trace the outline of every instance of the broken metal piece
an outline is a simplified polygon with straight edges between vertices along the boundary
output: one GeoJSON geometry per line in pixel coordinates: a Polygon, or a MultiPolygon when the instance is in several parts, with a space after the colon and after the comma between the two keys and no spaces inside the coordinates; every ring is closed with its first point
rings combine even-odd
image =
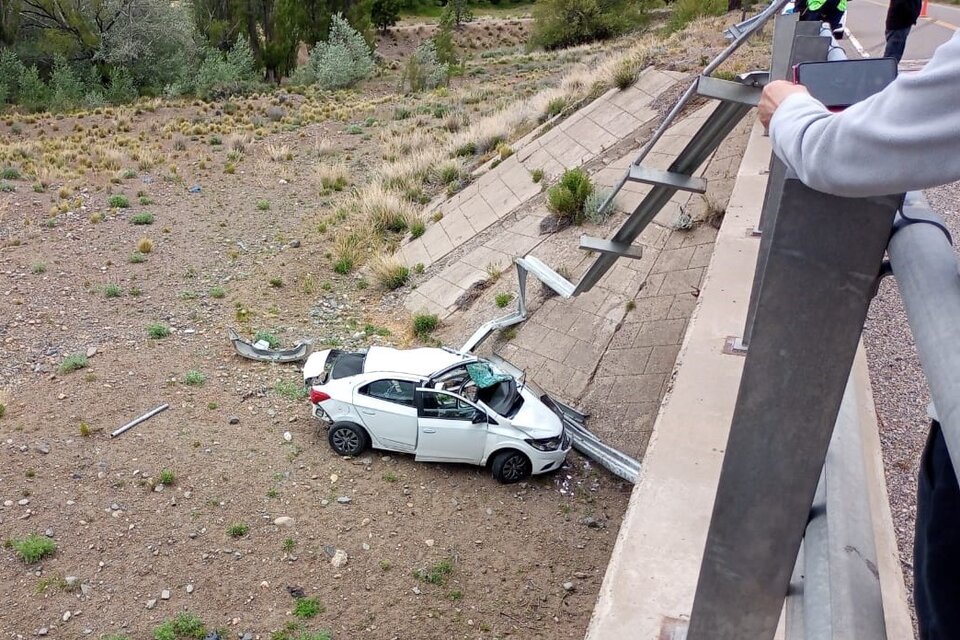
{"type": "Polygon", "coordinates": [[[169,408],[169,404],[165,403],[151,411],[129,422],[111,433],[111,438],[117,437],[126,431],[147,420],[157,414],[169,408]]]}
{"type": "Polygon", "coordinates": [[[298,362],[306,359],[312,350],[312,342],[309,340],[301,342],[294,347],[287,349],[277,349],[263,348],[257,344],[241,339],[234,329],[228,329],[230,339],[237,353],[243,357],[254,360],[266,362],[283,363],[298,362]]]}

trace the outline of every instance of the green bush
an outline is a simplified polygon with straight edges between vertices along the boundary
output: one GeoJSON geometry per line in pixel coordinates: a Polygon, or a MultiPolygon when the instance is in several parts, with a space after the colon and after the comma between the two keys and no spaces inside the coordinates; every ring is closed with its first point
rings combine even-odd
{"type": "Polygon", "coordinates": [[[332,17],[327,41],[316,43],[307,62],[298,68],[294,76],[294,82],[302,84],[317,84],[321,89],[329,90],[350,87],[371,74],[375,68],[372,52],[366,40],[338,13],[332,17]]]}
{"type": "Polygon", "coordinates": [[[24,71],[24,66],[12,48],[4,48],[0,53],[0,105],[4,102],[9,102],[14,103],[18,101],[19,89],[19,81],[24,71]]]}
{"type": "Polygon", "coordinates": [[[373,0],[371,6],[371,18],[375,27],[382,32],[385,32],[387,28],[394,25],[399,18],[399,13],[401,6],[400,0],[373,0]]]}
{"type": "Polygon", "coordinates": [[[254,337],[254,342],[264,341],[268,343],[270,349],[277,349],[281,343],[280,339],[274,334],[266,330],[258,330],[254,337]]]}
{"type": "Polygon", "coordinates": [[[14,551],[25,563],[30,564],[36,563],[45,557],[54,554],[57,548],[56,544],[52,539],[36,534],[31,534],[23,539],[13,539],[9,541],[9,545],[14,551]]]}
{"type": "Polygon", "coordinates": [[[549,49],[561,48],[614,37],[640,26],[644,23],[647,8],[652,4],[649,0],[539,0],[534,7],[533,13],[535,21],[532,39],[533,44],[549,49]]]}
{"type": "Polygon", "coordinates": [[[180,613],[174,619],[166,621],[154,629],[154,640],[202,640],[207,633],[205,625],[201,619],[195,615],[188,613],[180,613]]]}
{"type": "Polygon", "coordinates": [[[230,537],[237,538],[242,537],[249,532],[249,526],[244,523],[236,523],[227,528],[227,533],[230,537]]]}
{"type": "Polygon", "coordinates": [[[113,208],[129,208],[129,200],[125,195],[121,194],[116,194],[111,196],[108,201],[109,206],[113,208]]]}
{"type": "Polygon", "coordinates": [[[584,206],[588,197],[593,193],[594,188],[588,175],[582,169],[572,169],[564,172],[559,182],[548,190],[547,199],[547,205],[549,210],[560,218],[569,220],[576,224],[582,223],[584,216],[584,206]]]}
{"type": "Polygon", "coordinates": [[[722,15],[726,12],[728,4],[725,0],[677,0],[668,6],[673,7],[667,26],[668,31],[678,31],[697,18],[722,15]]]}
{"type": "Polygon", "coordinates": [[[84,87],[80,75],[70,66],[62,55],[55,55],[54,64],[49,83],[49,92],[48,109],[59,112],[75,109],[81,105],[84,95],[84,87]]]}
{"type": "Polygon", "coordinates": [[[168,326],[160,323],[149,324],[147,328],[147,332],[150,338],[155,339],[161,339],[170,335],[170,330],[168,326]]]}
{"type": "Polygon", "coordinates": [[[298,598],[293,611],[293,615],[300,618],[312,618],[325,611],[325,607],[315,598],[298,598]]]}
{"type": "Polygon", "coordinates": [[[434,332],[439,327],[439,317],[435,314],[416,314],[413,319],[413,328],[416,335],[421,338],[425,338],[434,332]]]}
{"type": "Polygon", "coordinates": [[[148,212],[141,212],[143,213],[136,214],[130,218],[130,222],[135,225],[149,225],[153,224],[154,220],[153,214],[148,212]]]}
{"type": "Polygon", "coordinates": [[[447,83],[450,73],[449,65],[440,62],[434,41],[428,40],[419,45],[415,51],[411,54],[405,66],[401,81],[402,89],[409,92],[417,92],[434,89],[447,83]]]}
{"type": "Polygon", "coordinates": [[[64,359],[59,367],[60,373],[67,373],[85,368],[89,365],[89,362],[87,356],[83,354],[74,354],[64,359]]]}
{"type": "MultiPolygon", "coordinates": [[[[228,52],[223,52],[213,48],[207,48],[202,53],[202,61],[197,71],[193,89],[198,96],[203,98],[220,100],[233,96],[251,92],[258,86],[259,78],[253,53],[246,39],[240,36],[228,52]]],[[[168,93],[176,94],[186,92],[187,87],[168,88],[168,93]]]]}
{"type": "Polygon", "coordinates": [[[23,66],[18,81],[18,103],[27,110],[32,112],[36,112],[45,110],[49,102],[49,89],[42,79],[36,66],[32,66],[28,68],[23,66]]]}
{"type": "MultiPolygon", "coordinates": [[[[138,91],[131,73],[125,67],[117,67],[111,69],[109,73],[109,80],[106,92],[105,100],[113,104],[122,104],[134,101],[138,96],[138,91]]],[[[104,97],[100,97],[101,101],[105,98],[104,97]]]]}

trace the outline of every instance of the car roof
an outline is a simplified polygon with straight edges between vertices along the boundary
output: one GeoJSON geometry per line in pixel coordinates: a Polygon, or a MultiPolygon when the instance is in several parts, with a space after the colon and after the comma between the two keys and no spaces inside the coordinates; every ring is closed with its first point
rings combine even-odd
{"type": "Polygon", "coordinates": [[[427,347],[403,350],[379,346],[372,346],[368,350],[363,369],[365,373],[393,372],[409,374],[422,377],[427,377],[440,370],[458,363],[473,360],[468,357],[442,349],[427,347]]]}

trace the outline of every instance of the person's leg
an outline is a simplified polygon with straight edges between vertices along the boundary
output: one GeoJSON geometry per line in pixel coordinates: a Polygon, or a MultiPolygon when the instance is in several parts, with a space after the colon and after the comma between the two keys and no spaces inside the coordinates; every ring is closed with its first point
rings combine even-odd
{"type": "Polygon", "coordinates": [[[921,462],[918,480],[917,511],[914,550],[914,595],[921,640],[954,640],[960,637],[960,512],[960,489],[938,421],[933,421],[921,462]]]}
{"type": "Polygon", "coordinates": [[[906,43],[911,27],[909,26],[903,29],[889,30],[885,31],[886,44],[883,57],[892,57],[896,59],[899,64],[904,53],[906,43]]]}

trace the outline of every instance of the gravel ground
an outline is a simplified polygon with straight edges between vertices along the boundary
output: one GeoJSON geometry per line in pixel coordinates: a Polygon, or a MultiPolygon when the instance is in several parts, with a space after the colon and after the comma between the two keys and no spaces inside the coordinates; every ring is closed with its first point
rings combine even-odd
{"type": "MultiPolygon", "coordinates": [[[[879,422],[887,484],[906,585],[912,595],[913,573],[912,569],[914,525],[916,513],[916,481],[920,457],[926,438],[928,421],[926,411],[930,398],[895,280],[887,278],[882,284],[878,295],[871,306],[863,336],[867,352],[879,422]]],[[[946,224],[955,236],[960,232],[960,182],[925,192],[931,207],[942,216],[946,224]]]]}

